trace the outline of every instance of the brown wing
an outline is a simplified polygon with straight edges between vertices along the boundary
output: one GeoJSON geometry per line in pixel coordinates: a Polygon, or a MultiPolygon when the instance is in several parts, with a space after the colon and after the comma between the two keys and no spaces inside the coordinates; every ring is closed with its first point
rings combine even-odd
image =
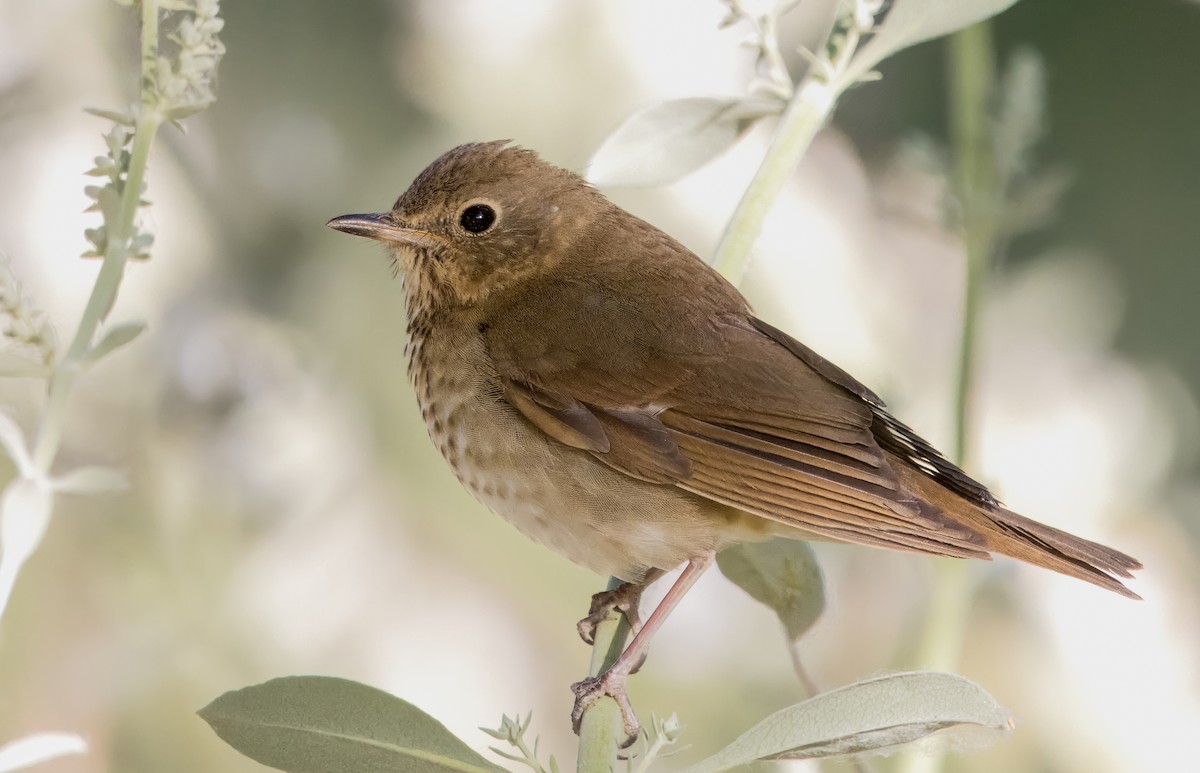
{"type": "Polygon", "coordinates": [[[1000,507],[990,493],[887,412],[879,398],[840,369],[780,331],[753,317],[739,292],[679,244],[641,220],[591,213],[574,249],[558,245],[560,259],[546,275],[524,279],[519,289],[496,293],[489,307],[480,311],[484,336],[507,399],[535,426],[558,441],[592,455],[632,477],[682,489],[827,538],[931,553],[985,558],[999,552],[1133,596],[1119,581],[1141,564],[1122,553],[1023,518],[1000,507]]]}
{"type": "Polygon", "coordinates": [[[999,504],[988,490],[947,459],[931,445],[888,412],[882,400],[844,371],[785,333],[761,320],[752,317],[750,322],[757,329],[781,345],[827,379],[859,397],[870,406],[872,413],[872,435],[883,449],[905,460],[947,488],[974,503],[987,506],[999,504]]]}
{"type": "Polygon", "coordinates": [[[502,377],[501,382],[506,397],[522,414],[546,434],[567,445],[593,453],[600,459],[631,476],[654,483],[673,484],[692,476],[691,465],[674,440],[670,431],[650,413],[642,409],[612,408],[584,404],[565,393],[556,394],[543,388],[502,377]]]}
{"type": "Polygon", "coordinates": [[[980,536],[902,488],[873,431],[882,402],[852,378],[805,349],[803,355],[770,334],[740,306],[712,314],[712,304],[673,303],[670,309],[632,307],[623,296],[588,285],[595,280],[560,280],[529,296],[543,327],[565,331],[560,345],[548,347],[520,331],[535,315],[518,307],[487,323],[485,336],[507,398],[530,422],[552,437],[638,479],[670,485],[827,538],[940,554],[986,557],[980,536]],[[586,336],[572,335],[590,320],[600,320],[586,336]]]}

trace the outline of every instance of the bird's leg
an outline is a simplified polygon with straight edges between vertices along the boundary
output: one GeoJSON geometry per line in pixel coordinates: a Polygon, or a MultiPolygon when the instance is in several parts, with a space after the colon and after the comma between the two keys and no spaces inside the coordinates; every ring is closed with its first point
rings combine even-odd
{"type": "Polygon", "coordinates": [[[662,569],[650,569],[640,582],[624,582],[615,588],[593,594],[588,615],[577,623],[577,629],[584,642],[589,645],[594,644],[595,628],[614,611],[619,611],[624,615],[634,635],[640,630],[639,604],[642,595],[648,586],[664,574],[662,569]]]}
{"type": "Polygon", "coordinates": [[[579,732],[583,714],[596,701],[606,695],[613,697],[618,703],[627,737],[621,748],[629,746],[636,740],[640,727],[625,691],[627,677],[646,655],[652,637],[682,598],[714,560],[715,551],[708,551],[690,560],[680,575],[625,649],[609,669],[599,676],[589,677],[571,686],[577,698],[571,715],[575,732],[579,732]]]}

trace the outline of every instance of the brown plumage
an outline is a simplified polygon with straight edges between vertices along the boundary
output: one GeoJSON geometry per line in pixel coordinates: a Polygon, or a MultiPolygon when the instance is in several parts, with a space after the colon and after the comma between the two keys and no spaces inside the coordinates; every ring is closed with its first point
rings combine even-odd
{"type": "Polygon", "coordinates": [[[580,686],[578,712],[602,692],[623,698],[623,678],[657,625],[719,548],[732,543],[777,535],[835,540],[967,559],[1003,554],[1136,598],[1120,581],[1141,565],[1125,554],[1021,517],[999,506],[991,494],[894,417],[868,388],[791,337],[756,317],[737,290],[676,240],[612,204],[575,174],[546,164],[529,151],[494,142],[461,146],[443,155],[418,177],[387,214],[335,217],[332,228],[389,242],[403,280],[409,320],[410,371],[430,434],[462,483],[483,502],[528,534],[586,567],[636,583],[687,561],[690,568],[643,630],[612,673],[580,686]]]}

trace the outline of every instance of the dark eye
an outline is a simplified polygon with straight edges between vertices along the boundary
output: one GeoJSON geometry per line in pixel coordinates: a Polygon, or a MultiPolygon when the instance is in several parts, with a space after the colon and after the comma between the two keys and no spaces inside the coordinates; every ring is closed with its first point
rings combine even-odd
{"type": "Polygon", "coordinates": [[[485,204],[474,204],[464,210],[460,218],[460,224],[467,231],[473,233],[482,233],[489,229],[495,221],[496,214],[492,207],[485,204]]]}

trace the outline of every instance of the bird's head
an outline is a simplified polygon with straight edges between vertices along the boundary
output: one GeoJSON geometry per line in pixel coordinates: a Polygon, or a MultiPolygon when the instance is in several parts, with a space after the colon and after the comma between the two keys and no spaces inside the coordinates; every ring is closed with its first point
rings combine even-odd
{"type": "Polygon", "coordinates": [[[444,308],[462,308],[479,304],[489,296],[552,267],[560,260],[570,259],[575,247],[596,224],[596,216],[612,206],[578,175],[542,161],[535,153],[500,141],[462,145],[442,155],[421,173],[387,213],[342,215],[327,224],[337,230],[387,243],[408,289],[410,300],[444,308]]]}

